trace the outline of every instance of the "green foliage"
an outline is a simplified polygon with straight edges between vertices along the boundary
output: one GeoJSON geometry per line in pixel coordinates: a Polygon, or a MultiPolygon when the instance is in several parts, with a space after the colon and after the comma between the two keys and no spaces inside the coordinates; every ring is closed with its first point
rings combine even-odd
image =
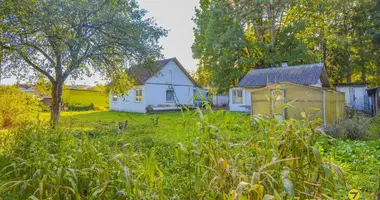
{"type": "MultiPolygon", "coordinates": [[[[53,126],[59,121],[62,92],[62,86],[69,76],[73,79],[80,78],[84,75],[90,76],[97,72],[106,80],[118,82],[114,74],[118,72],[125,72],[126,64],[130,65],[148,58],[157,58],[161,56],[161,46],[157,43],[161,37],[166,36],[167,31],[157,25],[153,18],[145,18],[146,10],[140,9],[136,0],[110,1],[78,1],[56,0],[39,1],[31,0],[3,0],[0,5],[0,17],[1,32],[0,49],[5,60],[1,62],[2,73],[13,74],[24,78],[36,73],[48,79],[52,85],[52,96],[53,100],[51,120],[53,126]]],[[[128,91],[130,84],[125,84],[124,90],[128,91]]]]}
{"type": "Polygon", "coordinates": [[[47,81],[41,76],[42,77],[39,77],[35,85],[35,89],[38,93],[38,94],[42,95],[46,95],[50,96],[52,92],[52,87],[51,83],[47,81]]]}
{"type": "Polygon", "coordinates": [[[69,111],[88,111],[93,110],[95,109],[94,104],[91,103],[90,105],[85,105],[77,104],[69,105],[68,108],[69,111]]]}
{"type": "MultiPolygon", "coordinates": [[[[324,143],[320,143],[321,153],[326,158],[340,166],[345,174],[346,179],[348,188],[353,188],[361,190],[363,195],[365,199],[371,199],[375,196],[374,192],[378,191],[379,184],[380,170],[380,140],[364,141],[354,141],[332,140],[330,145],[327,149],[324,143]]],[[[341,190],[345,190],[345,188],[341,188],[341,190]]]]}
{"type": "Polygon", "coordinates": [[[323,136],[314,130],[316,124],[312,122],[291,120],[280,123],[273,119],[258,117],[251,118],[222,111],[215,112],[207,111],[161,114],[158,125],[153,125],[149,119],[153,115],[145,115],[109,112],[86,112],[76,115],[64,113],[62,129],[53,130],[40,125],[26,126],[5,136],[8,143],[3,147],[4,152],[0,154],[0,193],[2,198],[23,199],[30,197],[40,199],[44,198],[63,199],[72,198],[89,199],[93,198],[108,199],[114,198],[131,199],[145,198],[150,199],[193,199],[194,197],[204,199],[235,199],[254,198],[260,199],[274,196],[279,199],[300,196],[304,198],[329,196],[334,198],[343,197],[335,190],[344,186],[342,173],[337,167],[323,158],[316,145],[316,141],[324,141],[323,136]],[[129,119],[129,126],[124,134],[117,134],[115,121],[129,119]]]}
{"type": "Polygon", "coordinates": [[[0,129],[13,127],[18,126],[26,122],[30,121],[35,120],[40,110],[39,104],[40,106],[39,100],[32,95],[23,92],[16,87],[6,86],[0,86],[0,129]]]}
{"type": "Polygon", "coordinates": [[[234,85],[250,69],[280,66],[281,61],[286,60],[291,65],[324,62],[332,82],[343,82],[368,81],[372,85],[379,84],[380,67],[378,37],[378,23],[380,3],[372,0],[354,0],[350,1],[342,0],[333,1],[317,0],[270,0],[257,1],[245,0],[218,0],[214,1],[200,0],[200,5],[193,20],[196,25],[194,32],[195,40],[193,46],[193,56],[199,60],[199,67],[196,74],[198,79],[206,85],[212,85],[222,89],[234,85]]]}

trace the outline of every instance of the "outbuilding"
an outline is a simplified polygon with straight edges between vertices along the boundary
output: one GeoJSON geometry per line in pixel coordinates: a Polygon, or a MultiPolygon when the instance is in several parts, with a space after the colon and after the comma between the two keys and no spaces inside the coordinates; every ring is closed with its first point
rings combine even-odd
{"type": "Polygon", "coordinates": [[[311,86],[321,88],[327,88],[330,86],[327,73],[324,67],[324,63],[307,64],[303,65],[289,66],[284,62],[281,67],[258,69],[250,70],[240,81],[236,87],[230,88],[229,93],[229,105],[230,111],[247,112],[251,112],[252,101],[251,98],[251,92],[256,89],[261,88],[278,83],[285,82],[293,83],[306,86],[311,86]]]}
{"type": "Polygon", "coordinates": [[[352,108],[352,109],[361,111],[365,112],[369,112],[369,104],[367,90],[367,83],[337,83],[339,84],[335,84],[336,88],[337,91],[345,93],[345,102],[346,106],[352,108]]]}

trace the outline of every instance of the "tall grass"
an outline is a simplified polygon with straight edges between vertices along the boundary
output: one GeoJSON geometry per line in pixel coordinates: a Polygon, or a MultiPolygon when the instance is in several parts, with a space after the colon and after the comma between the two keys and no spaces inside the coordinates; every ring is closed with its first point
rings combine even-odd
{"type": "Polygon", "coordinates": [[[256,116],[239,119],[223,111],[214,112],[210,109],[193,113],[194,117],[183,115],[183,135],[191,131],[194,136],[192,141],[184,141],[173,144],[129,132],[120,135],[110,129],[100,134],[94,134],[62,127],[53,131],[42,125],[34,125],[15,130],[8,134],[8,145],[0,156],[0,198],[11,199],[138,199],[286,199],[291,197],[312,198],[339,198],[336,188],[345,186],[343,175],[339,168],[323,158],[315,144],[325,136],[315,130],[319,123],[306,120],[297,121],[293,120],[279,122],[273,117],[256,116]]]}

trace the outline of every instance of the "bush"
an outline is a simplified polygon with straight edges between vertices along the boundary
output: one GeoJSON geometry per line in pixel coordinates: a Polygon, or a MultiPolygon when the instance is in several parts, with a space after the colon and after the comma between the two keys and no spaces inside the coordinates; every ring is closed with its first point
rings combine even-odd
{"type": "Polygon", "coordinates": [[[95,108],[94,109],[98,111],[107,111],[107,108],[102,106],[95,106],[95,108]]]}
{"type": "Polygon", "coordinates": [[[370,124],[371,124],[373,120],[374,119],[366,115],[357,113],[357,114],[353,115],[352,118],[347,118],[334,124],[327,127],[327,133],[333,137],[336,138],[344,139],[359,140],[364,140],[373,139],[373,135],[371,131],[369,131],[370,124]]]}
{"type": "Polygon", "coordinates": [[[369,129],[370,137],[374,139],[380,139],[380,112],[379,115],[371,121],[371,123],[369,127],[369,129]]]}
{"type": "Polygon", "coordinates": [[[51,110],[49,106],[44,103],[40,102],[39,106],[40,106],[41,111],[45,112],[49,112],[51,110]]]}
{"type": "Polygon", "coordinates": [[[68,108],[69,111],[87,111],[94,110],[95,108],[93,103],[89,104],[91,105],[83,105],[79,104],[69,105],[68,108]]]}
{"type": "Polygon", "coordinates": [[[9,86],[0,86],[0,129],[18,126],[26,122],[36,119],[40,110],[40,104],[38,99],[33,95],[20,91],[17,87],[9,86]]]}

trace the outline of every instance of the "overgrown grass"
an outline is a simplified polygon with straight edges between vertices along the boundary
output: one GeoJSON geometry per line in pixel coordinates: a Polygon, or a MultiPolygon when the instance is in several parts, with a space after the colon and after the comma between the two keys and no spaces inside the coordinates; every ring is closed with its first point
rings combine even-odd
{"type": "MultiPolygon", "coordinates": [[[[365,186],[361,183],[355,183],[353,173],[358,174],[370,169],[364,168],[360,171],[353,167],[357,159],[342,159],[353,152],[343,151],[338,140],[329,144],[328,138],[315,131],[316,122],[290,120],[280,123],[264,117],[251,118],[245,115],[221,111],[214,113],[208,110],[201,112],[170,113],[147,115],[111,112],[62,112],[62,126],[53,132],[42,123],[11,131],[2,137],[5,142],[0,153],[0,198],[17,199],[33,198],[72,199],[210,199],[263,199],[285,199],[299,195],[302,199],[318,197],[325,199],[329,196],[333,198],[345,198],[347,189],[356,187],[368,193],[376,188],[376,174],[371,171],[367,172],[371,177],[369,186],[365,186]],[[118,132],[117,121],[130,121],[126,131],[118,132]],[[335,162],[344,170],[347,187],[340,171],[335,162]],[[158,124],[152,122],[159,117],[158,124]]],[[[376,166],[370,165],[371,170],[377,170],[376,166]]],[[[367,155],[377,152],[370,150],[367,155]]]]}

